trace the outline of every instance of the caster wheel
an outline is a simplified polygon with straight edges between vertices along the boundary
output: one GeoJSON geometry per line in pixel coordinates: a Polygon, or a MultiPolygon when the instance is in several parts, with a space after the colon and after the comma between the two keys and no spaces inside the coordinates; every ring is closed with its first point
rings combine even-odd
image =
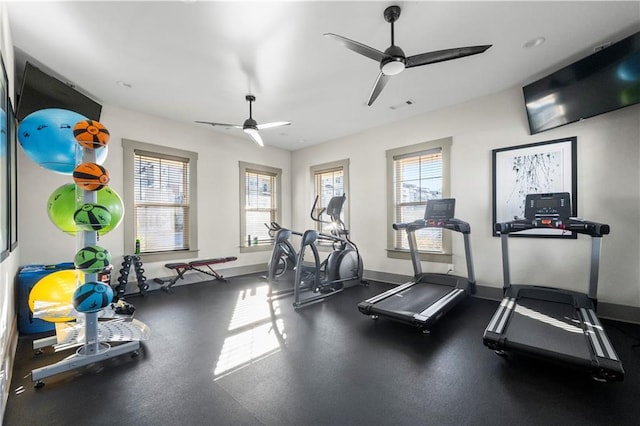
{"type": "Polygon", "coordinates": [[[41,381],[39,381],[34,384],[34,388],[39,389],[44,387],[45,383],[41,381]]]}
{"type": "Polygon", "coordinates": [[[379,316],[377,315],[371,315],[371,319],[374,320],[374,321],[379,319],[379,316]]]}

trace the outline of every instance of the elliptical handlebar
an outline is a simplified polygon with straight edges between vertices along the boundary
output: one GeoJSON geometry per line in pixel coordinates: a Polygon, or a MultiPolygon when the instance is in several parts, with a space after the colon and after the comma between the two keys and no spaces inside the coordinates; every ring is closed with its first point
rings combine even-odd
{"type": "Polygon", "coordinates": [[[275,233],[281,229],[283,228],[276,222],[271,222],[270,224],[264,223],[265,226],[268,230],[268,235],[272,238],[276,237],[275,236],[275,233]]]}
{"type": "Polygon", "coordinates": [[[314,215],[314,212],[316,209],[319,197],[319,195],[316,195],[310,214],[311,219],[317,222],[322,223],[328,224],[332,222],[328,222],[321,220],[322,213],[323,214],[326,210],[326,208],[322,208],[318,214],[316,218],[314,215]]]}
{"type": "Polygon", "coordinates": [[[287,228],[284,228],[281,226],[276,222],[271,222],[270,224],[264,223],[265,227],[267,227],[269,236],[274,239],[277,233],[277,232],[281,230],[285,230],[289,231],[292,235],[302,236],[302,233],[297,231],[291,230],[287,228]]]}

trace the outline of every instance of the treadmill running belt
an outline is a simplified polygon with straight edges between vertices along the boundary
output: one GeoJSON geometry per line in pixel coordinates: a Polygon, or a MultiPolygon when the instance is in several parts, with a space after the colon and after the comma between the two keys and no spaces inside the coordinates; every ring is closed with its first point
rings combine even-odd
{"type": "Polygon", "coordinates": [[[449,286],[443,286],[430,283],[417,283],[401,292],[393,295],[376,303],[373,307],[374,311],[394,312],[399,314],[412,315],[422,312],[436,301],[454,289],[449,286]]]}
{"type": "Polygon", "coordinates": [[[551,353],[576,363],[589,365],[591,361],[591,355],[588,342],[584,333],[581,322],[574,306],[569,304],[544,301],[526,298],[519,298],[513,314],[506,329],[504,334],[510,346],[522,346],[535,353],[547,354],[551,353]]]}

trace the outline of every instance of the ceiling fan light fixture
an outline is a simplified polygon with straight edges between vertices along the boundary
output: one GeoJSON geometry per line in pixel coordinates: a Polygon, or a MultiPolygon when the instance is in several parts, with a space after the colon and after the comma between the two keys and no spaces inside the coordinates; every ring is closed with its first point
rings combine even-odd
{"type": "Polygon", "coordinates": [[[392,76],[393,75],[397,75],[405,69],[405,64],[402,58],[389,58],[389,60],[385,60],[381,65],[381,71],[386,75],[392,76]]]}

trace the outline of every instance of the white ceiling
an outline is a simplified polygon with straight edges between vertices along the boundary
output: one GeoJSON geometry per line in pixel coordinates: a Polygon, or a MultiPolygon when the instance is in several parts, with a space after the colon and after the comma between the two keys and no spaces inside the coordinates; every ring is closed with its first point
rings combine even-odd
{"type": "MultiPolygon", "coordinates": [[[[216,2],[187,0],[152,2],[43,2],[15,1],[7,3],[19,77],[25,58],[103,103],[188,123],[198,120],[240,124],[249,116],[245,95],[254,93],[253,117],[258,122],[291,121],[293,125],[261,131],[265,144],[295,150],[521,85],[593,52],[593,48],[609,41],[614,42],[640,30],[640,2],[584,1],[553,2],[357,1],[216,2]],[[332,32],[383,51],[390,45],[390,25],[382,18],[385,7],[397,3],[403,10],[395,26],[395,42],[408,56],[424,52],[471,45],[494,44],[484,54],[408,69],[392,78],[371,108],[365,105],[380,68],[376,62],[347,49],[322,34],[332,32]],[[547,42],[535,48],[524,49],[522,44],[541,35],[547,42]],[[414,104],[391,110],[411,99],[414,104]],[[118,81],[132,86],[124,88],[118,81]]],[[[238,130],[208,126],[213,136],[218,132],[237,135],[242,143],[253,143],[238,130]]]]}

